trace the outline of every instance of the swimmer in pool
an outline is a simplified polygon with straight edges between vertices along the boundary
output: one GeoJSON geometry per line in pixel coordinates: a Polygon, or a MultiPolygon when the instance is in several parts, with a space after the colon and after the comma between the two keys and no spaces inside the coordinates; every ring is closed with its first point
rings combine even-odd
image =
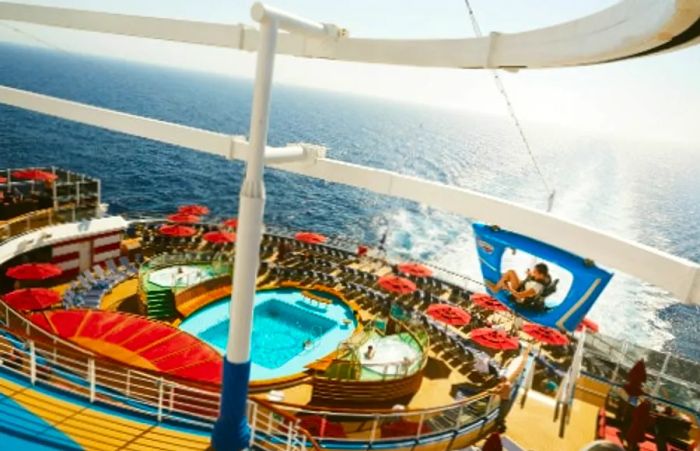
{"type": "Polygon", "coordinates": [[[375,351],[372,345],[369,345],[366,350],[364,354],[364,356],[367,360],[371,360],[373,357],[375,353],[375,351]]]}

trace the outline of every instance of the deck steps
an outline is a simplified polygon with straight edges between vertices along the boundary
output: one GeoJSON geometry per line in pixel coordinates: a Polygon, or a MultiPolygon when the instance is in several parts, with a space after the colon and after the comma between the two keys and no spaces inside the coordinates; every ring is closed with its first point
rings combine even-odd
{"type": "Polygon", "coordinates": [[[147,297],[147,315],[149,319],[169,319],[177,316],[177,312],[175,306],[173,292],[169,289],[157,289],[155,290],[149,290],[147,297]]]}

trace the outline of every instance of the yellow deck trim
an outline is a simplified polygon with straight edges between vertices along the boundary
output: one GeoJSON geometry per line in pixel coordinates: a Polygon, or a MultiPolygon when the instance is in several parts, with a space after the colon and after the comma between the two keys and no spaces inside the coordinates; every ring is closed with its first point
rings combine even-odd
{"type": "Polygon", "coordinates": [[[204,435],[191,434],[161,427],[156,424],[150,424],[133,421],[117,415],[110,415],[79,404],[75,404],[45,394],[5,379],[0,378],[0,392],[8,396],[28,410],[64,433],[85,449],[94,450],[206,450],[209,446],[209,438],[204,435]]]}

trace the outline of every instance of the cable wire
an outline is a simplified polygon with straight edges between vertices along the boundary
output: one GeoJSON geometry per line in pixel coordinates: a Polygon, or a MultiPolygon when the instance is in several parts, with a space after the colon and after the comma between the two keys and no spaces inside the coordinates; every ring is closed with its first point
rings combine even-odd
{"type": "MultiPolygon", "coordinates": [[[[517,129],[524,146],[532,161],[538,175],[548,194],[547,201],[547,212],[551,211],[553,207],[556,192],[549,184],[546,177],[541,168],[536,157],[533,152],[522,126],[520,122],[500,76],[496,69],[490,69],[491,74],[493,75],[494,81],[506,104],[509,114],[517,129]]],[[[476,37],[484,37],[469,0],[465,0],[473,30],[476,37]]]]}

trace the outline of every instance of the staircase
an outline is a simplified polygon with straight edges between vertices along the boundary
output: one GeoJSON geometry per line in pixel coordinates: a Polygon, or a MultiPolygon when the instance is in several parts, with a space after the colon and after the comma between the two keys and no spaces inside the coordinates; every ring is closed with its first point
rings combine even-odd
{"type": "Polygon", "coordinates": [[[147,298],[147,317],[150,319],[169,319],[175,317],[177,314],[174,303],[174,297],[172,291],[169,289],[153,289],[148,291],[147,298]]]}

